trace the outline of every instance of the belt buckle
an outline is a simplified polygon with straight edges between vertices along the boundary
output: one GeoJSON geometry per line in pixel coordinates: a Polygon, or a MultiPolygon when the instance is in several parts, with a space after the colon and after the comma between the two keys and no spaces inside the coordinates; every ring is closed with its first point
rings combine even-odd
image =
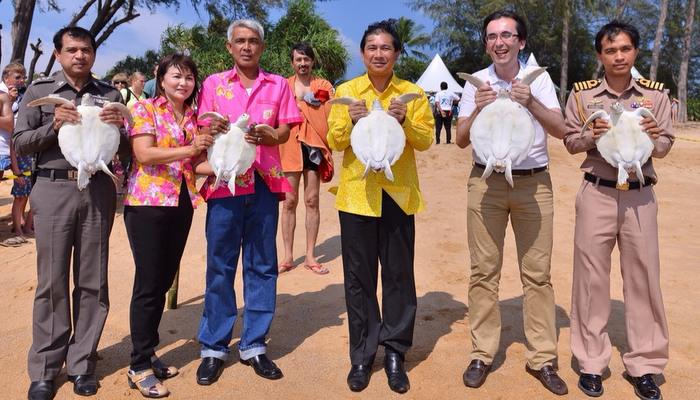
{"type": "Polygon", "coordinates": [[[626,191],[630,190],[629,189],[629,184],[630,183],[626,182],[622,184],[617,183],[615,187],[616,187],[617,190],[626,191]]]}
{"type": "Polygon", "coordinates": [[[67,179],[70,180],[77,180],[78,176],[78,171],[76,170],[67,170],[67,179]]]}

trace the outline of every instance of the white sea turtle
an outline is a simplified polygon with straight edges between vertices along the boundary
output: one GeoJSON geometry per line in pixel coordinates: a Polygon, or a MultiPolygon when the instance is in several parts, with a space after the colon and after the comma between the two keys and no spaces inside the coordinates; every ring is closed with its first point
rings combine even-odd
{"type": "MultiPolygon", "coordinates": [[[[404,150],[406,139],[403,129],[397,120],[384,111],[379,100],[375,99],[368,115],[358,120],[352,130],[350,139],[352,149],[355,155],[365,166],[364,176],[366,177],[370,169],[376,172],[382,171],[389,181],[393,181],[394,177],[391,167],[400,157],[404,150]]],[[[330,100],[328,104],[338,104],[349,105],[357,100],[350,97],[341,97],[330,100]]],[[[416,93],[406,93],[395,99],[405,104],[421,96],[416,93]]]]}
{"type": "MultiPolygon", "coordinates": [[[[244,113],[239,116],[237,120],[229,124],[229,130],[225,133],[216,135],[213,144],[209,149],[207,155],[208,162],[213,170],[216,177],[214,188],[217,188],[222,181],[227,181],[229,190],[234,194],[236,189],[235,180],[236,176],[243,174],[251,167],[256,158],[256,145],[245,141],[245,134],[249,130],[248,125],[250,118],[248,114],[244,113]]],[[[198,119],[214,118],[225,119],[222,115],[216,112],[205,112],[198,119]]]]}
{"type": "Polygon", "coordinates": [[[642,171],[642,166],[649,158],[654,147],[654,143],[646,132],[644,132],[640,122],[644,117],[650,117],[656,120],[653,114],[647,109],[642,107],[632,111],[626,111],[621,103],[617,102],[612,105],[610,114],[603,110],[599,110],[590,115],[582,126],[582,134],[588,124],[598,118],[609,121],[611,128],[596,140],[596,146],[601,155],[609,164],[618,169],[618,176],[617,181],[618,185],[623,185],[627,182],[630,173],[634,172],[643,186],[645,181],[642,171]]]}
{"type": "MultiPolygon", "coordinates": [[[[486,164],[481,179],[487,179],[492,172],[505,173],[505,177],[510,186],[514,187],[512,175],[512,165],[522,162],[527,156],[534,142],[535,136],[535,127],[530,114],[523,105],[511,100],[509,90],[500,89],[496,100],[483,108],[474,120],[470,130],[470,140],[474,151],[486,164]]],[[[521,83],[529,85],[547,69],[540,67],[532,71],[522,78],[521,83]]],[[[459,77],[474,85],[477,89],[486,84],[477,77],[464,73],[457,73],[459,77]]]]}
{"type": "MultiPolygon", "coordinates": [[[[59,130],[58,141],[61,152],[69,163],[78,170],[77,185],[79,190],[83,190],[88,184],[91,176],[100,170],[117,180],[106,164],[111,162],[118,149],[120,141],[119,126],[103,123],[99,118],[99,114],[102,108],[111,108],[120,111],[131,125],[132,120],[128,109],[123,104],[116,102],[107,102],[101,107],[97,106],[93,96],[87,93],[81,97],[81,103],[76,109],[81,115],[81,122],[77,124],[64,123],[59,130]]],[[[50,95],[30,102],[27,106],[74,104],[70,101],[57,95],[50,95]]]]}

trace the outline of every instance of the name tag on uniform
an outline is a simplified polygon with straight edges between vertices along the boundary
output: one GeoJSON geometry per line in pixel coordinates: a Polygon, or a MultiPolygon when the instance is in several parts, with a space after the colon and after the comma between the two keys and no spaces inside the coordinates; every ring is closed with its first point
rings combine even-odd
{"type": "Polygon", "coordinates": [[[586,107],[588,109],[593,109],[597,110],[604,109],[604,105],[602,100],[594,99],[590,101],[589,102],[586,107]]]}
{"type": "Polygon", "coordinates": [[[94,101],[95,105],[99,107],[103,107],[105,104],[110,102],[111,100],[103,96],[94,95],[92,98],[94,101]]]}

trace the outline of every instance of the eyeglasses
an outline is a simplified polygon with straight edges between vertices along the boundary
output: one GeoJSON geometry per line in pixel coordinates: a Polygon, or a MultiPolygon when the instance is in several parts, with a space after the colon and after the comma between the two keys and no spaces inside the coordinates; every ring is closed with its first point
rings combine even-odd
{"type": "Polygon", "coordinates": [[[492,42],[496,41],[498,37],[500,37],[502,41],[508,41],[513,38],[515,37],[519,37],[519,35],[508,31],[504,31],[499,34],[493,33],[488,34],[486,37],[486,41],[488,42],[492,42]]]}
{"type": "Polygon", "coordinates": [[[125,81],[113,81],[112,84],[115,85],[125,85],[128,83],[125,81]]]}

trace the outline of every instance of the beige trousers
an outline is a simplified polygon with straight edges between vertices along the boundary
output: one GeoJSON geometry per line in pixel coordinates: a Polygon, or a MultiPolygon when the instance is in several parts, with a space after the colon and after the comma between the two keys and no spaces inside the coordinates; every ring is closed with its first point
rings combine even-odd
{"type": "Polygon", "coordinates": [[[503,174],[495,173],[485,180],[481,180],[482,169],[474,168],[468,182],[468,239],[471,261],[471,274],[468,301],[472,346],[471,359],[479,359],[491,365],[499,346],[501,327],[498,290],[503,257],[504,236],[509,217],[514,231],[524,295],[523,306],[525,335],[527,340],[528,367],[536,369],[552,364],[557,356],[557,345],[554,294],[550,279],[550,270],[553,224],[553,197],[551,180],[548,170],[531,176],[514,176],[514,188],[510,187],[503,174]]]}
{"type": "Polygon", "coordinates": [[[668,361],[668,329],[661,295],[657,224],[657,204],[652,185],[639,190],[621,191],[613,188],[601,187],[583,180],[576,199],[576,220],[574,246],[574,262],[571,321],[571,349],[583,373],[602,374],[607,367],[611,357],[611,342],[606,329],[611,312],[610,291],[611,254],[616,242],[619,247],[624,299],[626,332],[629,351],[623,355],[623,361],[628,373],[637,377],[649,373],[660,374],[668,361]]]}

